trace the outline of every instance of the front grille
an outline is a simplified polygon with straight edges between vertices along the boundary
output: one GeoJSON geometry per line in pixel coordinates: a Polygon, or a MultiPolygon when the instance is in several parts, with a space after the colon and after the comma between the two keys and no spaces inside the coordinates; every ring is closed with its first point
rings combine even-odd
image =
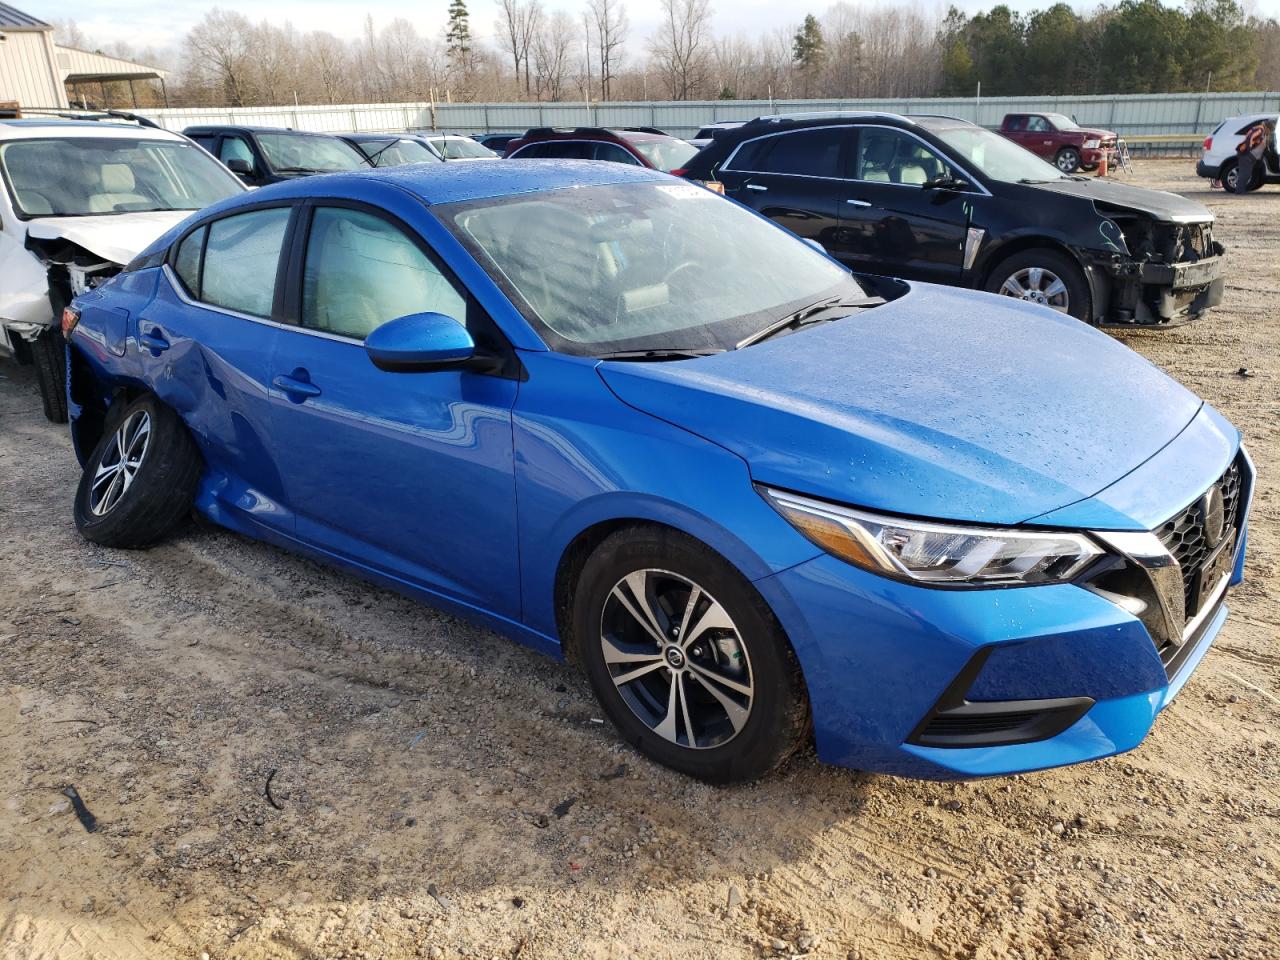
{"type": "Polygon", "coordinates": [[[994,714],[974,714],[949,716],[944,713],[929,721],[922,734],[928,738],[943,738],[971,736],[1007,732],[1024,726],[1036,720],[1039,715],[1038,711],[1018,711],[994,714]]]}
{"type": "MultiPolygon", "coordinates": [[[[1183,580],[1185,615],[1189,621],[1196,613],[1200,594],[1200,576],[1204,563],[1214,551],[1205,537],[1204,497],[1201,497],[1176,516],[1165,522],[1157,531],[1157,536],[1179,563],[1183,580]]],[[[1224,540],[1229,544],[1225,549],[1230,550],[1237,537],[1241,491],[1241,473],[1239,461],[1231,464],[1216,484],[1222,495],[1224,512],[1224,540]]]]}

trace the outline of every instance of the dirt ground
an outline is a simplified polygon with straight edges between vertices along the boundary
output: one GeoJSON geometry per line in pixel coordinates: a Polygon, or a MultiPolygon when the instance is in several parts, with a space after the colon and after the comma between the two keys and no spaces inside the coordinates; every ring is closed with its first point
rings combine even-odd
{"type": "Polygon", "coordinates": [[[805,755],[769,781],[737,789],[710,789],[640,759],[601,721],[586,685],[568,668],[422,606],[273,548],[224,532],[194,528],[146,553],[97,549],[76,536],[70,506],[78,474],[65,429],[45,423],[30,372],[0,363],[0,958],[122,958],[733,958],[807,955],[829,958],[1273,958],[1280,954],[1280,588],[1280,468],[1280,187],[1232,198],[1194,178],[1191,160],[1143,162],[1134,180],[1196,197],[1215,209],[1230,261],[1226,303],[1208,319],[1173,333],[1125,335],[1124,340],[1212,402],[1244,430],[1261,473],[1250,532],[1248,581],[1233,594],[1231,620],[1192,680],[1135,752],[1073,769],[959,785],[918,783],[827,768],[805,755]],[[88,833],[62,791],[72,784],[98,824],[88,833]]]}

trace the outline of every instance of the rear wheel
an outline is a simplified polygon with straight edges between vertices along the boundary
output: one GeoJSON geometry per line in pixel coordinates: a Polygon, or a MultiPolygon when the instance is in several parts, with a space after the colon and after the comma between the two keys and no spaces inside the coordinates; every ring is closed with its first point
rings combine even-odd
{"type": "Polygon", "coordinates": [[[619,531],[603,542],[587,561],[573,602],[573,637],[594,691],[624,739],[660,763],[708,782],[727,783],[757,779],[781,765],[805,739],[808,727],[808,705],[798,663],[772,612],[747,581],[708,547],[673,530],[643,527],[619,531]]]}
{"type": "MultiPolygon", "coordinates": [[[[1229,193],[1237,193],[1239,178],[1238,161],[1233,158],[1224,162],[1220,169],[1219,178],[1225,191],[1229,193]]],[[[1259,189],[1263,183],[1262,164],[1256,164],[1251,181],[1245,188],[1247,192],[1259,189]]]]}
{"type": "Polygon", "coordinates": [[[1070,174],[1075,172],[1081,168],[1082,163],[1079,151],[1072,147],[1064,147],[1057,154],[1055,158],[1055,164],[1059,170],[1065,173],[1070,174]]]}
{"type": "Polygon", "coordinates": [[[66,391],[66,345],[60,330],[51,328],[39,335],[31,344],[31,356],[46,418],[53,423],[65,423],[68,418],[66,391]]]}
{"type": "Polygon", "coordinates": [[[155,398],[147,395],[131,403],[119,418],[113,418],[113,428],[103,436],[86,463],[77,492],[74,511],[77,528],[86,539],[109,547],[136,548],[150,545],[175,529],[190,511],[202,465],[198,449],[179,416],[155,398]]]}
{"type": "Polygon", "coordinates": [[[989,276],[985,289],[990,292],[1039,304],[1088,322],[1092,322],[1092,300],[1089,285],[1082,269],[1066,255],[1050,249],[1032,249],[1011,256],[997,265],[989,276]]]}

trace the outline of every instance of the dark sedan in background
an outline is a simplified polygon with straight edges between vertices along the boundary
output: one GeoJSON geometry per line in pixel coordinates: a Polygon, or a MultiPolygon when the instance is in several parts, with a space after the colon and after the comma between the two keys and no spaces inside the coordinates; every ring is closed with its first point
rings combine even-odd
{"type": "Polygon", "coordinates": [[[1069,175],[995,133],[965,121],[942,117],[826,113],[762,118],[721,134],[678,172],[753,208],[823,248],[856,271],[971,287],[1038,303],[1097,325],[1167,327],[1196,317],[1221,301],[1224,286],[1222,245],[1213,239],[1213,215],[1201,204],[1175,195],[1093,178],[1069,175]]]}

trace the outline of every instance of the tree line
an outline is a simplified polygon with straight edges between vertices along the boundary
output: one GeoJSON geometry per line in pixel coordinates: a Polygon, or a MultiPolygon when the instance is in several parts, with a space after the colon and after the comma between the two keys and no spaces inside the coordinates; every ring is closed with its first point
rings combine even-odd
{"type": "MultiPolygon", "coordinates": [[[[624,0],[589,0],[577,11],[547,5],[550,0],[495,0],[497,16],[482,39],[465,0],[450,0],[447,25],[439,36],[424,35],[404,17],[378,24],[370,14],[357,38],[252,19],[215,7],[170,50],[138,49],[119,43],[100,48],[71,21],[57,24],[59,42],[169,69],[168,100],[175,107],[438,101],[531,101],[852,98],[897,98],[974,95],[980,82],[983,95],[1129,93],[1280,88],[1280,23],[1246,15],[1236,0],[1191,0],[1184,7],[1166,6],[1158,0],[1125,0],[1081,16],[1063,2],[1025,15],[1001,5],[969,17],[953,7],[942,17],[916,4],[878,0],[858,6],[841,1],[790,26],[758,35],[718,34],[712,29],[711,0],[662,0],[658,29],[641,38],[632,29],[624,0]]],[[[81,92],[97,106],[159,105],[160,92],[110,83],[81,92]]]]}

